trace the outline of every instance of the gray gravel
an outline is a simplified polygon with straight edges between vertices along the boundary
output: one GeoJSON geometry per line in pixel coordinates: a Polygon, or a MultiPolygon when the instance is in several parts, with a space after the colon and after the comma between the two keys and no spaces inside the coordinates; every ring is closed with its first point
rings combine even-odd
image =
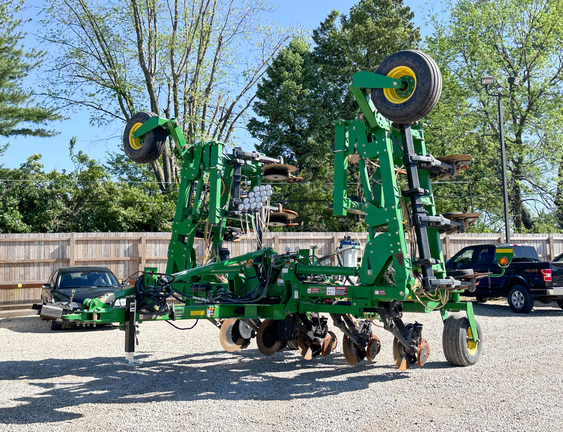
{"type": "Polygon", "coordinates": [[[486,340],[479,364],[466,368],[452,367],[445,361],[441,346],[441,321],[438,313],[423,315],[406,314],[406,320],[423,322],[423,335],[430,344],[430,359],[424,367],[401,372],[393,366],[392,339],[382,328],[378,333],[383,343],[382,351],[374,363],[363,363],[355,367],[348,367],[339,347],[330,357],[305,361],[294,351],[280,353],[268,358],[261,355],[253,342],[248,349],[232,354],[223,351],[218,340],[218,330],[207,322],[200,322],[192,331],[179,331],[164,323],[143,323],[136,357],[143,362],[134,368],[123,362],[124,334],[116,328],[52,332],[37,316],[0,318],[0,431],[7,431],[189,431],[368,431],[563,431],[563,311],[554,304],[537,306],[530,315],[515,315],[503,302],[475,306],[486,340]]]}

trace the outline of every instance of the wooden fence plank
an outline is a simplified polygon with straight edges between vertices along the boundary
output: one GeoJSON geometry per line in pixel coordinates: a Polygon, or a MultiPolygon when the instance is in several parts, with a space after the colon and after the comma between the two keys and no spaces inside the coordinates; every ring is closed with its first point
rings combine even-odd
{"type": "MultiPolygon", "coordinates": [[[[146,266],[156,266],[161,272],[165,271],[170,233],[101,233],[35,234],[0,234],[0,287],[7,287],[0,290],[0,305],[39,301],[40,285],[46,282],[53,271],[58,267],[89,264],[106,265],[122,280],[146,266]]],[[[333,252],[345,235],[351,235],[365,245],[367,234],[335,232],[321,233],[295,233],[273,232],[264,234],[264,244],[282,253],[287,249],[307,248],[316,244],[318,257],[333,252]]],[[[542,259],[549,260],[563,252],[563,234],[554,234],[514,235],[514,241],[535,245],[542,259]]],[[[462,248],[473,244],[498,243],[503,239],[502,234],[465,234],[441,236],[445,258],[449,258],[462,248]]],[[[255,240],[242,240],[237,243],[224,243],[231,251],[231,256],[236,256],[254,250],[256,246],[255,240]]],[[[197,238],[194,245],[199,260],[204,250],[203,240],[197,238]]]]}

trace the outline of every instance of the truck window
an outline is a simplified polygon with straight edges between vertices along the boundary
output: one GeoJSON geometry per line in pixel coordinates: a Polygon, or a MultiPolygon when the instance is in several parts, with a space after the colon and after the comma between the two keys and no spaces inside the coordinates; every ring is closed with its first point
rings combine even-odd
{"type": "Polygon", "coordinates": [[[539,261],[539,257],[534,247],[532,246],[518,246],[514,248],[514,256],[513,261],[539,261]]]}
{"type": "Polygon", "coordinates": [[[487,265],[493,261],[494,257],[494,248],[489,246],[483,246],[475,249],[474,260],[474,265],[479,266],[487,265]]]}
{"type": "Polygon", "coordinates": [[[464,266],[469,266],[472,264],[472,260],[474,252],[474,248],[471,248],[464,251],[463,251],[458,255],[453,258],[453,266],[454,268],[458,268],[464,266]]]}

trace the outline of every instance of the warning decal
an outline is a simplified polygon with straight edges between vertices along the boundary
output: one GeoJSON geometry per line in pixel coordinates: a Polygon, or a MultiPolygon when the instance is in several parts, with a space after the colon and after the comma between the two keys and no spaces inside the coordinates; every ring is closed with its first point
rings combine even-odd
{"type": "Polygon", "coordinates": [[[346,296],[347,294],[347,287],[342,287],[338,286],[340,287],[327,287],[327,295],[332,296],[346,296]]]}

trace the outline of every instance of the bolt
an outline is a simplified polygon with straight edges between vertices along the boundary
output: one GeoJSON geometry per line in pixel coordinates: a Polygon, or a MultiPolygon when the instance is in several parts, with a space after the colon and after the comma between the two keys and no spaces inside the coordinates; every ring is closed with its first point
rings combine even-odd
{"type": "Polygon", "coordinates": [[[404,296],[404,292],[402,291],[400,291],[399,294],[400,296],[404,296]]]}
{"type": "Polygon", "coordinates": [[[367,272],[368,275],[372,275],[373,272],[370,268],[367,272]]]}

